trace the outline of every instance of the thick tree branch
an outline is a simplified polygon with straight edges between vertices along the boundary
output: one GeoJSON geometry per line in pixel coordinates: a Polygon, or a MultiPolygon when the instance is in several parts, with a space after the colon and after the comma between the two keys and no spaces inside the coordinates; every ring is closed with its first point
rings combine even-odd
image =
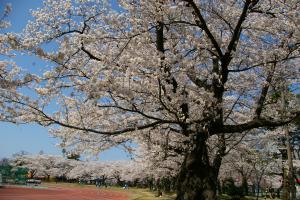
{"type": "MultiPolygon", "coordinates": [[[[163,54],[165,52],[164,45],[164,26],[163,22],[158,22],[158,24],[156,28],[156,46],[157,50],[163,54]]],[[[162,61],[164,58],[165,57],[162,57],[162,61]]]]}
{"type": "Polygon", "coordinates": [[[91,133],[95,133],[103,135],[109,135],[107,136],[113,135],[117,135],[138,130],[142,130],[150,128],[158,125],[167,124],[172,124],[172,123],[176,124],[176,122],[172,121],[164,120],[163,122],[162,120],[151,122],[150,123],[138,126],[130,127],[119,129],[112,131],[102,131],[95,129],[91,128],[87,128],[72,124],[69,124],[55,119],[47,114],[42,110],[28,103],[23,102],[15,99],[9,99],[9,101],[23,106],[33,110],[33,113],[41,117],[42,119],[35,121],[43,126],[48,126],[54,124],[64,127],[76,130],[89,132],[91,133]]]}
{"type": "Polygon", "coordinates": [[[204,18],[203,17],[199,9],[193,0],[184,0],[193,8],[194,12],[194,13],[198,19],[199,20],[195,20],[196,24],[204,31],[213,45],[217,52],[219,57],[223,57],[223,54],[219,45],[215,38],[209,29],[204,18]]]}
{"type": "Polygon", "coordinates": [[[84,46],[82,42],[81,50],[85,53],[87,54],[90,59],[98,61],[102,61],[102,60],[94,55],[84,47],[84,46]]]}
{"type": "Polygon", "coordinates": [[[279,62],[283,62],[289,60],[297,59],[300,58],[300,56],[291,56],[287,55],[286,57],[279,59],[271,60],[264,62],[258,63],[248,67],[242,69],[238,69],[228,70],[228,72],[231,72],[236,73],[245,71],[256,68],[257,67],[258,67],[268,64],[274,64],[279,62]]]}
{"type": "Polygon", "coordinates": [[[232,51],[236,49],[237,44],[240,37],[241,32],[242,28],[242,23],[245,21],[251,0],[246,0],[243,10],[240,16],[237,24],[233,32],[233,34],[229,44],[227,48],[227,52],[224,54],[230,55],[232,51]]]}
{"type": "Polygon", "coordinates": [[[218,170],[219,172],[220,165],[221,167],[222,159],[225,155],[226,147],[225,136],[226,135],[222,134],[217,137],[219,137],[218,140],[218,149],[215,157],[213,161],[213,166],[217,172],[218,170]]]}
{"type": "Polygon", "coordinates": [[[235,51],[239,40],[242,29],[242,23],[245,21],[249,7],[252,1],[250,0],[246,0],[243,10],[240,16],[237,24],[233,32],[233,34],[229,43],[226,53],[222,56],[221,60],[222,64],[221,63],[222,71],[221,70],[222,78],[222,83],[224,84],[227,82],[229,70],[228,72],[228,66],[232,59],[232,51],[235,51]]]}
{"type": "Polygon", "coordinates": [[[262,88],[260,96],[257,102],[257,104],[255,112],[255,118],[259,118],[261,116],[261,112],[262,112],[265,100],[268,93],[269,87],[271,83],[275,69],[276,65],[276,62],[273,66],[266,79],[266,83],[262,88]]]}
{"type": "Polygon", "coordinates": [[[251,129],[258,128],[264,128],[262,127],[268,128],[272,128],[285,125],[288,124],[297,119],[300,117],[300,111],[293,113],[293,115],[289,117],[288,116],[286,120],[278,120],[262,118],[256,118],[251,121],[242,124],[234,125],[223,125],[223,127],[217,128],[214,131],[217,133],[235,133],[240,132],[240,133],[251,129]]]}

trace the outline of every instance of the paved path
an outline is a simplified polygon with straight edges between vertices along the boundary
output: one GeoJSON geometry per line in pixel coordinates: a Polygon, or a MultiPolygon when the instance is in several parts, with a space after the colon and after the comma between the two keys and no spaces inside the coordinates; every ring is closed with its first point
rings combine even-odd
{"type": "Polygon", "coordinates": [[[5,187],[0,189],[0,200],[127,200],[128,196],[124,193],[104,190],[99,189],[95,188],[96,189],[88,188],[76,188],[78,187],[70,188],[49,188],[43,189],[20,187],[5,187]]]}

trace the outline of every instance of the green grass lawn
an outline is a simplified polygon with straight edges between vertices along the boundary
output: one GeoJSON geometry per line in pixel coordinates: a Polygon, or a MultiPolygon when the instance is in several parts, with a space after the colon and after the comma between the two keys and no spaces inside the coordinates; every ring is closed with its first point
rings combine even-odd
{"type": "MultiPolygon", "coordinates": [[[[174,200],[176,196],[176,194],[163,194],[163,196],[161,197],[156,197],[154,192],[150,191],[146,189],[140,189],[132,188],[128,190],[125,191],[129,193],[130,200],[174,200]]],[[[222,195],[220,198],[220,200],[229,200],[233,199],[229,196],[227,195],[222,195]]],[[[256,200],[256,197],[245,197],[240,200],[256,200]]],[[[265,198],[259,198],[259,200],[265,200],[265,198]]],[[[270,200],[272,199],[267,198],[266,200],[270,200]]],[[[278,200],[280,199],[276,199],[274,200],[278,200]]]]}
{"type": "MultiPolygon", "coordinates": [[[[174,193],[170,194],[163,194],[163,196],[162,197],[158,197],[154,196],[156,195],[155,191],[151,191],[147,189],[135,188],[128,187],[130,188],[126,190],[120,187],[118,187],[112,186],[114,187],[110,187],[104,188],[105,187],[100,187],[100,189],[110,191],[115,191],[124,193],[128,194],[130,200],[173,200],[175,199],[175,195],[174,193]]],[[[45,181],[42,185],[46,187],[77,187],[92,188],[96,188],[95,185],[87,185],[75,183],[45,183],[45,181]]]]}
{"type": "MultiPolygon", "coordinates": [[[[106,187],[108,188],[101,187],[100,189],[109,191],[113,191],[120,192],[128,194],[129,198],[129,200],[174,200],[176,196],[175,192],[170,194],[165,194],[164,193],[162,197],[157,197],[155,191],[150,191],[149,189],[133,188],[129,187],[129,189],[124,189],[120,187],[116,187],[115,186],[111,187],[106,187]]],[[[49,187],[77,187],[92,188],[96,189],[95,185],[87,185],[75,183],[57,183],[59,184],[53,183],[43,183],[42,186],[49,187]]],[[[229,200],[233,199],[230,196],[226,195],[222,195],[220,199],[221,200],[229,200]]],[[[240,200],[256,200],[256,198],[254,197],[244,197],[244,198],[240,200]]],[[[265,200],[265,198],[259,198],[259,200],[265,200]]],[[[266,200],[272,200],[270,199],[266,198],[268,199],[266,200]]],[[[279,199],[274,199],[277,200],[279,199]]]]}
{"type": "Polygon", "coordinates": [[[129,189],[124,189],[120,187],[118,187],[112,186],[114,187],[101,188],[102,190],[115,191],[124,193],[128,194],[129,198],[129,200],[174,200],[176,196],[176,194],[174,193],[168,194],[164,194],[160,197],[157,197],[155,191],[151,191],[148,189],[137,188],[129,187],[129,189]]]}
{"type": "Polygon", "coordinates": [[[156,193],[152,191],[146,190],[148,189],[131,188],[125,191],[129,193],[129,196],[130,200],[153,200],[157,199],[162,200],[174,200],[176,195],[174,194],[164,194],[160,197],[155,197],[156,193]]]}

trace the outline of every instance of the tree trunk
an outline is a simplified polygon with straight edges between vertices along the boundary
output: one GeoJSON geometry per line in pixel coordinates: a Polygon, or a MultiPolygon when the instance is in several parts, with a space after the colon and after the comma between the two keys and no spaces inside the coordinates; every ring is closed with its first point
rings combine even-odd
{"type": "Polygon", "coordinates": [[[257,187],[256,196],[256,200],[260,199],[259,198],[260,192],[260,184],[258,182],[257,187]]]}
{"type": "Polygon", "coordinates": [[[170,178],[163,177],[165,178],[162,179],[163,191],[166,193],[170,193],[171,189],[171,183],[170,178]]]}
{"type": "Polygon", "coordinates": [[[198,134],[194,142],[194,147],[191,151],[186,154],[185,159],[181,167],[177,182],[177,196],[176,200],[216,200],[217,198],[216,192],[217,188],[217,180],[220,162],[220,159],[217,163],[218,166],[213,166],[210,164],[209,157],[206,144],[206,138],[204,134],[198,134]]]}
{"type": "Polygon", "coordinates": [[[153,189],[153,184],[154,186],[153,182],[153,178],[152,177],[146,181],[148,182],[147,183],[150,191],[154,190],[153,189]]]}
{"type": "Polygon", "coordinates": [[[243,192],[242,190],[243,194],[243,195],[248,196],[248,185],[247,178],[243,173],[242,175],[242,188],[243,192]]]}
{"type": "Polygon", "coordinates": [[[159,177],[156,181],[157,194],[157,198],[158,197],[162,196],[161,185],[161,181],[159,177]]]}

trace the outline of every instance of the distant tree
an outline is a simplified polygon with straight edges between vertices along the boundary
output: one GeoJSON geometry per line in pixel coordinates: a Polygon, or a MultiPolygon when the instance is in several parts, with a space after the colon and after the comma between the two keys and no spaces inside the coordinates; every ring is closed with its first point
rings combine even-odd
{"type": "Polygon", "coordinates": [[[29,155],[29,152],[25,151],[26,150],[22,150],[13,154],[12,155],[13,158],[16,157],[22,156],[29,155]]]}
{"type": "Polygon", "coordinates": [[[2,158],[0,161],[0,166],[8,165],[9,163],[9,159],[7,158],[2,158]]]}
{"type": "Polygon", "coordinates": [[[9,163],[9,159],[5,158],[4,158],[0,160],[0,173],[2,177],[0,178],[2,178],[2,182],[6,182],[6,179],[11,177],[12,176],[12,172],[11,171],[12,167],[9,163]]]}

